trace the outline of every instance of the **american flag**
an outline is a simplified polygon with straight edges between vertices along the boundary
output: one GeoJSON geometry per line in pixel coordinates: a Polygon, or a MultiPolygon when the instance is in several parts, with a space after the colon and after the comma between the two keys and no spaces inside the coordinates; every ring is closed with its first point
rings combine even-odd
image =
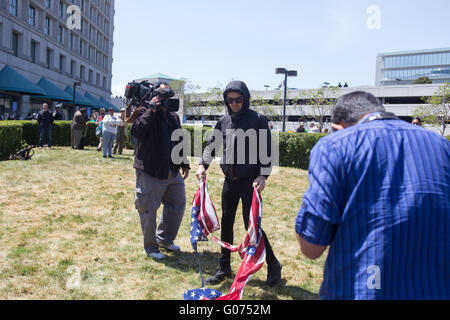
{"type": "Polygon", "coordinates": [[[214,236],[211,232],[221,229],[215,208],[208,193],[205,179],[202,179],[198,190],[194,197],[191,215],[191,243],[197,255],[197,241],[207,241],[207,236],[210,234],[214,241],[233,252],[239,252],[243,261],[239,270],[235,278],[229,293],[225,295],[219,292],[214,290],[212,296],[208,294],[202,295],[197,293],[205,292],[212,289],[203,288],[203,278],[200,266],[200,271],[202,278],[202,288],[198,289],[188,290],[183,297],[187,300],[200,300],[204,299],[227,300],[239,300],[242,298],[243,290],[251,275],[256,272],[263,266],[266,254],[264,242],[261,230],[262,208],[262,199],[260,194],[255,187],[254,192],[247,234],[243,242],[237,246],[224,242],[214,236]]]}

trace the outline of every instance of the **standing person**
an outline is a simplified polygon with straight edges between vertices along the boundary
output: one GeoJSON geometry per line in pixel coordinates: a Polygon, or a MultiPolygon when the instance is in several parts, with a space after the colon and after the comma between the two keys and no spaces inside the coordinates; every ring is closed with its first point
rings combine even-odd
{"type": "Polygon", "coordinates": [[[420,118],[416,117],[414,119],[413,117],[412,123],[413,125],[422,126],[422,123],[420,118]]]}
{"type": "Polygon", "coordinates": [[[38,113],[37,120],[39,124],[40,129],[39,148],[43,148],[44,135],[47,135],[47,139],[48,147],[51,148],[51,144],[52,126],[54,119],[52,114],[50,110],[48,110],[48,104],[44,103],[42,107],[42,110],[38,113]]]}
{"type": "MultiPolygon", "coordinates": [[[[270,164],[262,165],[258,149],[253,151],[257,154],[252,154],[249,140],[245,139],[245,154],[237,154],[235,149],[237,144],[233,142],[230,147],[228,139],[223,139],[223,154],[221,167],[225,177],[222,192],[221,240],[233,244],[233,230],[237,207],[240,200],[242,201],[242,212],[245,228],[248,228],[249,217],[253,194],[253,187],[257,188],[261,193],[264,189],[266,180],[270,173],[270,164]],[[254,155],[257,159],[253,164],[250,160],[254,155]],[[244,161],[235,161],[236,156],[240,159],[244,161]]],[[[268,122],[266,117],[250,109],[250,93],[245,83],[241,81],[232,81],[227,86],[223,94],[224,100],[228,110],[228,114],[220,118],[215,127],[216,131],[220,132],[220,137],[228,135],[232,132],[233,136],[239,129],[256,131],[258,141],[263,138],[261,131],[265,133],[267,149],[270,153],[271,137],[268,122]]],[[[266,249],[266,260],[268,267],[267,284],[273,287],[281,278],[281,263],[276,259],[266,234],[262,231],[264,241],[266,249]]],[[[222,247],[218,270],[214,275],[206,279],[206,283],[216,284],[232,276],[230,261],[231,251],[222,247]]],[[[202,163],[198,168],[196,175],[199,180],[206,176],[206,171],[216,153],[212,146],[216,139],[214,134],[208,142],[202,158],[202,163]]]]}
{"type": "Polygon", "coordinates": [[[71,125],[71,145],[72,149],[79,149],[79,147],[83,133],[87,125],[88,119],[87,113],[86,112],[86,108],[82,108],[75,112],[71,125]]]}
{"type": "MultiPolygon", "coordinates": [[[[131,133],[136,139],[136,152],[134,164],[136,171],[136,192],[135,205],[140,217],[141,227],[143,235],[144,249],[147,256],[157,260],[164,259],[164,254],[160,252],[160,247],[173,251],[179,251],[180,247],[174,244],[184,214],[186,203],[184,180],[188,177],[190,168],[187,156],[183,154],[183,160],[181,164],[175,164],[171,156],[172,150],[177,143],[171,140],[172,132],[182,128],[177,113],[168,111],[163,104],[163,100],[157,96],[152,99],[150,108],[140,108],[138,117],[132,122],[131,133]],[[158,227],[156,221],[156,213],[162,202],[163,206],[162,215],[158,227]],[[178,172],[181,167],[182,175],[178,172]]],[[[169,92],[173,90],[166,84],[161,84],[161,88],[169,92]]]]}
{"type": "Polygon", "coordinates": [[[53,115],[55,121],[63,120],[62,111],[62,104],[58,104],[56,107],[56,109],[53,115]]]}
{"type": "Polygon", "coordinates": [[[435,133],[407,123],[386,112],[379,99],[367,92],[352,92],[339,98],[331,113],[332,128],[338,131],[320,139],[311,152],[309,171],[309,185],[297,216],[295,228],[301,250],[308,258],[317,259],[330,246],[325,266],[323,280],[320,291],[320,298],[326,299],[450,299],[450,278],[448,274],[450,263],[450,143],[435,133]]]}
{"type": "Polygon", "coordinates": [[[115,138],[117,134],[117,127],[121,124],[121,120],[117,119],[119,118],[114,115],[114,109],[110,107],[109,112],[103,119],[103,127],[102,131],[103,145],[103,157],[105,158],[107,157],[112,158],[112,149],[115,138]]]}
{"type": "Polygon", "coordinates": [[[125,121],[125,108],[120,109],[121,113],[119,119],[121,122],[119,126],[117,128],[117,133],[116,138],[114,143],[113,154],[116,154],[118,150],[118,154],[120,155],[122,154],[126,136],[127,130],[127,125],[125,121]]]}
{"type": "MultiPolygon", "coordinates": [[[[105,108],[100,108],[98,117],[97,118],[95,123],[97,127],[102,126],[102,122],[104,117],[105,117],[106,112],[105,108]]],[[[97,149],[98,152],[102,150],[103,143],[102,145],[103,140],[101,134],[99,138],[99,143],[97,149]]],[[[101,130],[102,131],[103,131],[102,127],[101,130]]]]}

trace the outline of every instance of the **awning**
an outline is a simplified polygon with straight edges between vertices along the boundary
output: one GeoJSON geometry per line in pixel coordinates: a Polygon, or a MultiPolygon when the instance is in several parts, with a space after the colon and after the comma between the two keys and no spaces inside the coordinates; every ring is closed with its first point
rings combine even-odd
{"type": "Polygon", "coordinates": [[[103,103],[98,100],[88,92],[87,92],[83,95],[88,99],[94,104],[95,104],[95,107],[92,107],[96,109],[105,108],[106,110],[106,106],[103,103]]]}
{"type": "MultiPolygon", "coordinates": [[[[78,90],[77,90],[75,94],[75,104],[81,106],[95,107],[95,104],[92,102],[87,98],[81,94],[80,94],[78,90]]],[[[73,97],[73,87],[69,86],[68,85],[64,91],[72,97],[73,97]]],[[[72,103],[73,103],[72,99],[74,98],[71,99],[72,103]]]]}
{"type": "Polygon", "coordinates": [[[105,105],[106,110],[110,109],[108,108],[113,108],[115,112],[120,112],[120,108],[119,108],[111,103],[111,102],[108,101],[102,97],[100,97],[99,100],[101,102],[105,105]]]}
{"type": "Polygon", "coordinates": [[[48,93],[13,69],[7,65],[6,65],[0,72],[0,91],[12,92],[19,93],[26,95],[36,95],[43,96],[48,93]]]}
{"type": "Polygon", "coordinates": [[[44,96],[40,96],[39,98],[42,99],[46,99],[60,101],[67,101],[71,102],[72,101],[72,97],[52,83],[44,77],[43,76],[37,84],[40,88],[46,91],[48,93],[44,96]]]}

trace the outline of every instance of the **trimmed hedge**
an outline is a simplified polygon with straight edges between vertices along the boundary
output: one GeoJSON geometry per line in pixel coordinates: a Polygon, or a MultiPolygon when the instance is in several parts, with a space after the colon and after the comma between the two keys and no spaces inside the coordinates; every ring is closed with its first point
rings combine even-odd
{"type": "Polygon", "coordinates": [[[23,129],[20,124],[10,123],[6,121],[0,121],[0,160],[4,160],[8,159],[11,154],[13,154],[19,150],[21,146],[23,129]]]}
{"type": "Polygon", "coordinates": [[[315,144],[323,137],[327,134],[309,133],[280,133],[279,138],[279,165],[286,167],[293,167],[308,170],[310,153],[315,144]]]}
{"type": "MultiPolygon", "coordinates": [[[[309,163],[309,155],[311,150],[317,142],[325,134],[299,133],[279,133],[279,166],[293,167],[307,170],[309,163]]],[[[0,124],[0,159],[6,159],[20,148],[22,143],[30,145],[38,145],[39,137],[39,126],[37,121],[2,121],[0,124]]],[[[70,140],[71,136],[70,127],[71,121],[55,121],[52,130],[52,146],[70,146],[70,140]]],[[[201,130],[202,140],[202,151],[204,150],[207,141],[213,129],[208,127],[183,126],[182,126],[190,136],[191,140],[191,155],[194,156],[194,130],[201,130]]],[[[99,141],[95,134],[95,123],[89,123],[86,138],[86,146],[97,146],[99,141]]],[[[133,149],[129,133],[125,142],[125,148],[133,149]]],[[[130,132],[130,125],[128,125],[128,132],[130,132]]],[[[221,154],[220,150],[217,155],[221,154]]]]}

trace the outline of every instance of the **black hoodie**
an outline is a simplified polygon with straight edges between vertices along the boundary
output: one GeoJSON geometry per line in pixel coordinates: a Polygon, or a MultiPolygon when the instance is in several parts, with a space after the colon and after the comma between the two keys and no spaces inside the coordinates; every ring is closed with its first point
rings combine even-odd
{"type": "MultiPolygon", "coordinates": [[[[227,115],[221,117],[214,128],[222,133],[223,155],[221,162],[221,167],[225,177],[234,180],[240,178],[255,178],[261,175],[268,177],[271,166],[271,162],[262,164],[259,149],[260,138],[259,130],[262,129],[266,132],[267,157],[271,155],[271,136],[267,118],[264,116],[250,109],[250,93],[245,83],[241,81],[232,81],[227,86],[223,94],[224,100],[228,111],[227,115]],[[242,129],[245,133],[249,129],[254,129],[257,134],[256,155],[250,155],[250,139],[245,138],[245,162],[237,164],[237,138],[233,136],[234,148],[227,147],[227,129],[229,133],[235,133],[237,129],[242,129]],[[227,95],[231,92],[236,92],[243,95],[243,107],[238,113],[234,113],[226,101],[227,95]],[[234,161],[227,161],[227,152],[231,159],[231,155],[234,150],[234,161]],[[256,162],[251,160],[251,156],[256,157],[256,162]],[[264,168],[264,173],[260,170],[264,168]]],[[[215,156],[215,151],[211,144],[216,140],[213,134],[207,143],[202,159],[202,163],[207,170],[212,160],[215,156]]]]}

